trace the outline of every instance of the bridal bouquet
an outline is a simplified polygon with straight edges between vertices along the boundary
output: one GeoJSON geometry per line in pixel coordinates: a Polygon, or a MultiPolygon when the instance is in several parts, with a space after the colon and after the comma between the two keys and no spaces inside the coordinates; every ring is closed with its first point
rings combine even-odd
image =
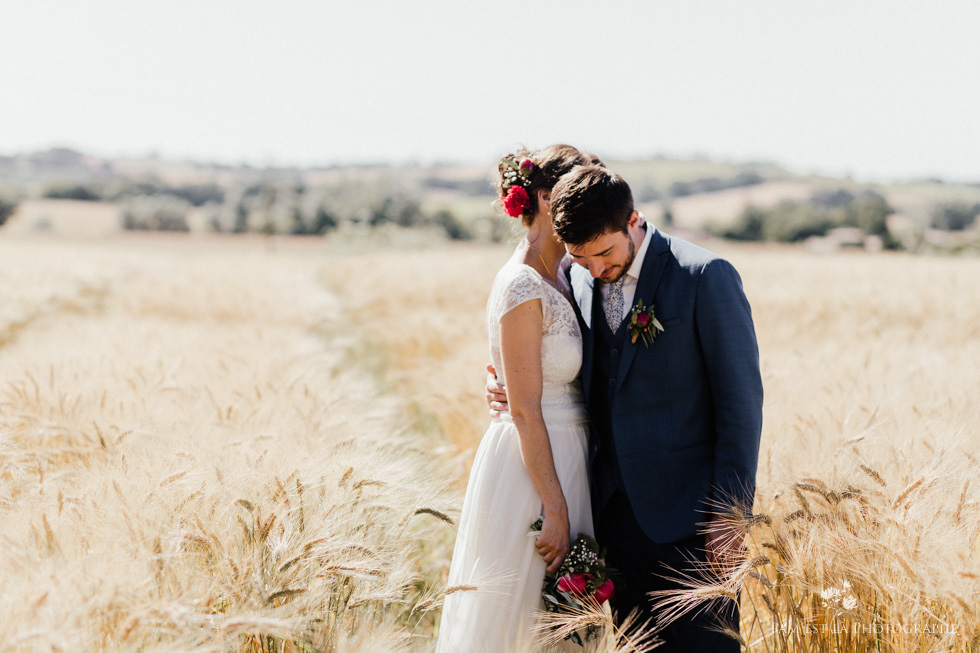
{"type": "MultiPolygon", "coordinates": [[[[561,613],[578,616],[598,609],[614,594],[614,584],[610,577],[614,570],[605,564],[598,544],[594,538],[580,532],[571,545],[569,552],[555,575],[546,574],[542,592],[545,608],[548,612],[561,613]]],[[[593,639],[599,636],[600,628],[596,625],[588,625],[585,629],[585,640],[593,639]]],[[[566,638],[580,645],[585,645],[583,639],[577,631],[573,631],[566,638]]],[[[541,531],[542,523],[540,519],[532,525],[532,530],[541,531]]]]}

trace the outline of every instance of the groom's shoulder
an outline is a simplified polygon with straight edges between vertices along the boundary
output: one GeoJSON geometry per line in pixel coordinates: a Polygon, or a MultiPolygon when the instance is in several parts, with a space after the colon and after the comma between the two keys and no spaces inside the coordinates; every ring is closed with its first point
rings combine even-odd
{"type": "Polygon", "coordinates": [[[670,235],[662,231],[657,231],[665,240],[672,257],[680,267],[695,273],[700,273],[711,263],[717,261],[724,261],[724,259],[715,253],[700,246],[678,237],[670,235]]]}

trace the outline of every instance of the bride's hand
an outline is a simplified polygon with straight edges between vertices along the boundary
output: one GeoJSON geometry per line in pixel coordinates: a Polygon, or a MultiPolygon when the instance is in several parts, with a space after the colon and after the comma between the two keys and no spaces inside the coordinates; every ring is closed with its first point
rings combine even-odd
{"type": "Polygon", "coordinates": [[[569,537],[569,523],[566,509],[561,509],[550,513],[546,511],[543,521],[542,528],[536,540],[536,548],[538,552],[544,559],[549,573],[556,573],[570,548],[569,537]]]}

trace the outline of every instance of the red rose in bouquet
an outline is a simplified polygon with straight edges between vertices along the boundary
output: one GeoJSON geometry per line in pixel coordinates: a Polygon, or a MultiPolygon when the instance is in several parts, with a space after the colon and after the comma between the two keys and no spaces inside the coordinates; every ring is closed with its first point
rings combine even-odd
{"type": "Polygon", "coordinates": [[[614,585],[611,579],[607,579],[593,594],[593,598],[599,606],[613,596],[614,590],[614,585]]]}
{"type": "Polygon", "coordinates": [[[577,573],[565,574],[558,579],[557,588],[560,592],[566,592],[581,595],[585,594],[588,580],[585,574],[577,573]]]}

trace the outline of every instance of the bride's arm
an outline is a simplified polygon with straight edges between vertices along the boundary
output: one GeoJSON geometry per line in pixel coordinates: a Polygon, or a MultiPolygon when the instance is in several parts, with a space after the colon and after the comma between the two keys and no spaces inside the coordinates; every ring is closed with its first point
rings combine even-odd
{"type": "Polygon", "coordinates": [[[543,526],[536,545],[548,566],[548,571],[556,572],[569,549],[569,523],[565,499],[555,467],[548,434],[541,410],[542,382],[541,360],[542,318],[541,300],[537,299],[523,303],[506,313],[500,320],[500,339],[503,369],[507,384],[510,413],[519,434],[521,451],[525,466],[545,508],[543,526]]]}

